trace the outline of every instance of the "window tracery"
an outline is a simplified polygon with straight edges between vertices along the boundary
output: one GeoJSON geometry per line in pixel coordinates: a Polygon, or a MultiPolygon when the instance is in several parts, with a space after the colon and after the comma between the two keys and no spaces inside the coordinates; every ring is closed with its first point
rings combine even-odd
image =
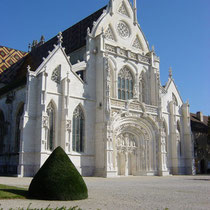
{"type": "Polygon", "coordinates": [[[60,84],[61,76],[61,65],[60,65],[56,67],[52,73],[51,80],[59,84],[60,84]]]}
{"type": "Polygon", "coordinates": [[[73,130],[72,150],[76,152],[84,152],[84,147],[85,129],[85,120],[83,111],[79,105],[75,110],[73,114],[73,130]]]}
{"type": "Polygon", "coordinates": [[[132,75],[129,69],[125,66],[126,67],[123,67],[120,71],[118,75],[118,99],[127,100],[132,99],[133,97],[133,89],[134,83],[132,75]]]}
{"type": "Polygon", "coordinates": [[[48,120],[47,124],[48,122],[48,128],[47,143],[47,150],[52,151],[54,149],[55,135],[55,110],[53,105],[52,102],[48,105],[47,110],[48,120]]]}
{"type": "Polygon", "coordinates": [[[122,38],[128,38],[130,36],[130,32],[129,28],[127,24],[123,22],[119,22],[117,26],[117,30],[119,34],[122,38]]]}

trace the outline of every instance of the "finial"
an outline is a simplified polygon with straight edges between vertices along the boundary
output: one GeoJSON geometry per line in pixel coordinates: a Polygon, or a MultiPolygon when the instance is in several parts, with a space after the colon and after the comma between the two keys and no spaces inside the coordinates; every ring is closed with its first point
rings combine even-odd
{"type": "Polygon", "coordinates": [[[134,19],[134,25],[138,24],[137,23],[137,13],[136,0],[134,0],[133,3],[134,19]]]}
{"type": "Polygon", "coordinates": [[[58,41],[57,42],[59,46],[61,46],[63,42],[62,40],[63,38],[62,36],[62,32],[59,32],[57,37],[58,39],[58,41]]]}
{"type": "Polygon", "coordinates": [[[87,35],[90,35],[90,28],[88,26],[87,31],[87,35]]]}
{"type": "Polygon", "coordinates": [[[170,67],[169,70],[169,77],[172,78],[172,67],[170,67]]]}
{"type": "Polygon", "coordinates": [[[29,43],[28,46],[28,52],[32,51],[31,50],[31,43],[29,43]]]}
{"type": "Polygon", "coordinates": [[[28,65],[27,68],[28,71],[32,70],[31,69],[30,65],[28,65]]]}
{"type": "Polygon", "coordinates": [[[114,11],[114,5],[113,1],[115,0],[111,0],[110,3],[110,11],[111,17],[113,15],[114,11]]]}
{"type": "Polygon", "coordinates": [[[45,37],[42,35],[40,39],[40,43],[43,44],[45,43],[45,37]]]}
{"type": "Polygon", "coordinates": [[[152,45],[152,46],[152,50],[154,53],[155,49],[154,45],[152,45]]]}

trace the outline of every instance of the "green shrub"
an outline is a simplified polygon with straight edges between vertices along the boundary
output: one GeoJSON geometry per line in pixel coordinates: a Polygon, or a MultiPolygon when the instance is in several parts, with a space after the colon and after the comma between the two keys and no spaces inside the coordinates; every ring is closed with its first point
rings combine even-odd
{"type": "Polygon", "coordinates": [[[67,155],[61,147],[57,147],[53,152],[40,169],[34,177],[29,187],[29,196],[32,198],[44,200],[77,200],[86,199],[88,196],[88,192],[87,187],[82,177],[77,170],[67,155]]]}

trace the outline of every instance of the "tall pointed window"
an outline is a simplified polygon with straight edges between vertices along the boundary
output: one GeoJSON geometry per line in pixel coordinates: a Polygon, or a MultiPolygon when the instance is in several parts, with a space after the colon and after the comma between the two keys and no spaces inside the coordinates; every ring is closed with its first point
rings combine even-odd
{"type": "Polygon", "coordinates": [[[22,124],[21,126],[22,122],[21,124],[22,117],[24,110],[24,104],[21,104],[21,105],[18,110],[16,116],[16,120],[15,135],[15,143],[14,148],[15,152],[19,152],[20,148],[20,142],[21,134],[22,126],[21,128],[22,124]]]}
{"type": "Polygon", "coordinates": [[[4,141],[5,129],[4,131],[5,125],[5,121],[3,111],[0,110],[0,153],[3,152],[4,148],[4,141]]]}
{"type": "Polygon", "coordinates": [[[85,126],[85,122],[84,115],[83,111],[80,106],[79,107],[78,105],[73,114],[73,135],[72,146],[72,150],[76,152],[84,152],[84,144],[85,126]]]}
{"type": "Polygon", "coordinates": [[[48,128],[47,143],[47,150],[53,151],[52,150],[54,149],[55,139],[55,109],[52,102],[48,105],[47,109],[47,113],[49,122],[48,128]]]}
{"type": "Polygon", "coordinates": [[[120,71],[118,75],[118,99],[127,100],[132,99],[133,97],[133,88],[134,84],[132,75],[129,69],[125,66],[126,67],[123,67],[120,71]]]}

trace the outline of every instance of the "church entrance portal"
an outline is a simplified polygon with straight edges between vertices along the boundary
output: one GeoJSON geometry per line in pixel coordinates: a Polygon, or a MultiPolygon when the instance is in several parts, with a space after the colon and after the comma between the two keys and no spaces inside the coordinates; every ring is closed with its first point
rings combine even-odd
{"type": "Polygon", "coordinates": [[[136,166],[137,168],[136,162],[137,154],[136,156],[137,145],[137,141],[134,135],[130,133],[126,133],[119,135],[117,139],[117,161],[118,171],[118,175],[125,175],[123,176],[131,175],[135,175],[136,171],[136,166]]]}

